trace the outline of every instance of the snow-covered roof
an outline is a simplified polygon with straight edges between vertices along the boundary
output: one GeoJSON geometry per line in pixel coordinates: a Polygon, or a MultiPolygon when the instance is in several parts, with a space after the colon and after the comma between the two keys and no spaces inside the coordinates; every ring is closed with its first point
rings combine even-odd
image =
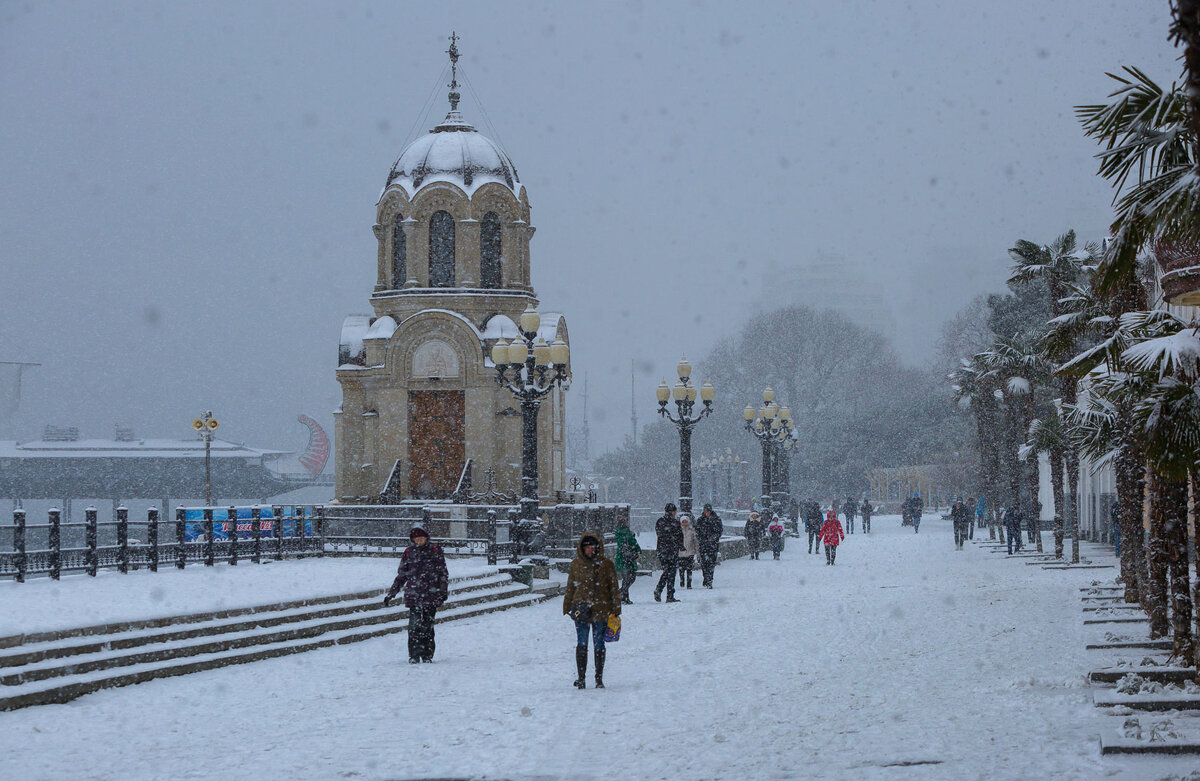
{"type": "Polygon", "coordinates": [[[515,166],[499,146],[463,119],[461,112],[452,109],[442,122],[427,134],[411,143],[401,154],[388,178],[385,190],[395,184],[403,186],[411,196],[424,185],[434,182],[449,182],[464,190],[470,198],[476,189],[489,182],[501,183],[518,197],[522,188],[515,166]]]}
{"type": "Polygon", "coordinates": [[[362,339],[375,339],[379,338],[388,339],[392,336],[398,326],[395,321],[391,316],[385,315],[376,320],[369,328],[362,339]]]}
{"type": "MultiPolygon", "coordinates": [[[[68,441],[50,441],[38,440],[26,442],[0,441],[0,458],[205,458],[205,444],[198,438],[180,440],[168,439],[147,439],[130,441],[95,439],[68,441]]],[[[254,458],[285,453],[288,451],[264,450],[213,438],[211,442],[211,457],[216,458],[254,458]]]]}
{"type": "Polygon", "coordinates": [[[497,314],[488,319],[481,334],[481,339],[486,340],[502,339],[510,340],[516,337],[518,333],[517,325],[507,315],[501,314],[497,314]]]}
{"type": "Polygon", "coordinates": [[[371,325],[370,315],[349,315],[344,318],[339,341],[339,353],[338,362],[339,366],[346,364],[361,364],[366,356],[363,341],[371,325]]]}

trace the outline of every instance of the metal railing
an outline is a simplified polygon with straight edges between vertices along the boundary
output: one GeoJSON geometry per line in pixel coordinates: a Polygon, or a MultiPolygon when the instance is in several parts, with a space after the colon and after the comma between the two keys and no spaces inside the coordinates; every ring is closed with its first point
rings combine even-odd
{"type": "Polygon", "coordinates": [[[161,520],[157,508],[149,508],[145,522],[130,521],[127,508],[117,507],[114,521],[100,522],[95,507],[86,508],[84,522],[63,522],[61,509],[49,509],[46,524],[28,524],[25,509],[13,510],[12,552],[0,552],[0,577],[9,576],[22,583],[27,576],[44,574],[57,581],[63,572],[82,571],[94,577],[100,569],[115,569],[123,574],[144,567],[153,572],[173,562],[177,568],[184,569],[189,561],[212,567],[218,560],[234,565],[245,558],[257,564],[263,560],[325,555],[323,506],[275,505],[268,507],[177,508],[172,542],[165,542],[171,531],[171,523],[161,520]],[[64,530],[83,529],[84,546],[62,546],[64,530]],[[115,544],[97,544],[103,529],[115,530],[115,544]],[[44,536],[46,546],[29,550],[32,535],[44,536]],[[144,540],[130,537],[130,531],[144,531],[144,540]]]}

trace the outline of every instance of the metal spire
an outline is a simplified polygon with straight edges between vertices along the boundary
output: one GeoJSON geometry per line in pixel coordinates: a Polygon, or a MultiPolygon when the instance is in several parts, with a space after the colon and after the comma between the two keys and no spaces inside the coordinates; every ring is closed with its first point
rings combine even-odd
{"type": "Polygon", "coordinates": [[[452,79],[448,86],[450,87],[450,91],[448,95],[451,108],[451,111],[457,111],[458,106],[461,96],[458,90],[458,84],[456,78],[457,61],[460,55],[456,44],[459,38],[453,30],[450,39],[451,43],[449,48],[446,52],[450,57],[452,68],[452,79]]]}

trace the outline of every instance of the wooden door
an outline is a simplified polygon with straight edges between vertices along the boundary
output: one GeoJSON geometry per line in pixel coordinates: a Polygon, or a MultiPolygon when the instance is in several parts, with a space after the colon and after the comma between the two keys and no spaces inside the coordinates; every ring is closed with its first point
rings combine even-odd
{"type": "Polygon", "coordinates": [[[413,498],[440,499],[449,496],[454,490],[465,460],[465,395],[463,391],[409,391],[409,456],[410,468],[409,493],[413,498]]]}

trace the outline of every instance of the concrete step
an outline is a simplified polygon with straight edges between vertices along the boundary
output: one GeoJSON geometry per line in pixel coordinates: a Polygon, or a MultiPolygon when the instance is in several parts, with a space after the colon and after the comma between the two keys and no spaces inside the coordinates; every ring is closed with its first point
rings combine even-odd
{"type": "Polygon", "coordinates": [[[1086,650],[1117,649],[1150,649],[1169,650],[1174,646],[1171,639],[1145,639],[1143,640],[1119,641],[1114,641],[1085,645],[1086,650]]]}
{"type": "Polygon", "coordinates": [[[1089,673],[1089,680],[1095,683],[1116,683],[1127,675],[1136,674],[1146,680],[1162,683],[1181,683],[1195,678],[1196,674],[1195,668],[1189,667],[1170,667],[1166,666],[1156,667],[1149,666],[1136,668],[1107,668],[1093,671],[1089,673]]]}
{"type": "MultiPolygon", "coordinates": [[[[393,621],[384,626],[356,627],[326,632],[317,637],[272,643],[249,651],[227,651],[200,655],[184,661],[179,660],[135,665],[116,671],[103,671],[76,674],[50,682],[42,681],[29,683],[0,692],[0,711],[18,709],[41,704],[64,703],[98,690],[135,684],[159,678],[170,677],[272,658],[365,640],[403,631],[407,628],[407,622],[393,621]]],[[[536,604],[549,598],[546,594],[527,591],[521,595],[446,608],[435,618],[437,623],[478,616],[502,610],[536,604]]]]}
{"type": "MultiPolygon", "coordinates": [[[[13,668],[13,672],[0,676],[0,685],[7,687],[102,670],[191,657],[230,650],[314,637],[330,632],[400,621],[408,616],[406,609],[384,608],[381,604],[373,602],[361,615],[346,617],[328,617],[290,623],[283,627],[217,633],[188,642],[170,641],[151,644],[131,653],[117,653],[106,651],[72,657],[69,662],[50,660],[13,668]]],[[[452,594],[444,607],[450,609],[529,594],[529,588],[510,581],[504,585],[452,594]]]]}
{"type": "MultiPolygon", "coordinates": [[[[249,617],[232,620],[220,618],[203,621],[194,620],[202,614],[189,615],[182,628],[159,628],[117,632],[90,636],[86,642],[43,641],[15,646],[15,652],[0,655],[0,668],[28,665],[47,660],[130,649],[157,644],[252,630],[382,609],[380,597],[385,591],[381,590],[364,598],[360,592],[323,598],[319,605],[274,609],[275,606],[259,606],[249,617]]],[[[486,574],[452,579],[450,586],[451,595],[510,584],[513,580],[505,574],[486,574]]]]}
{"type": "Polygon", "coordinates": [[[1118,694],[1113,689],[1093,692],[1093,703],[1098,707],[1126,707],[1136,710],[1160,711],[1167,710],[1200,710],[1200,696],[1187,694],[1182,692],[1174,693],[1167,692],[1145,695],[1126,695],[1118,694]]]}
{"type": "MultiPolygon", "coordinates": [[[[344,600],[378,598],[385,594],[387,589],[381,588],[339,595],[316,597],[214,611],[108,623],[84,627],[0,636],[0,650],[37,643],[52,643],[71,638],[109,634],[216,620],[318,605],[333,604],[344,600]]],[[[493,576],[490,571],[451,578],[451,585],[493,576]]]]}

